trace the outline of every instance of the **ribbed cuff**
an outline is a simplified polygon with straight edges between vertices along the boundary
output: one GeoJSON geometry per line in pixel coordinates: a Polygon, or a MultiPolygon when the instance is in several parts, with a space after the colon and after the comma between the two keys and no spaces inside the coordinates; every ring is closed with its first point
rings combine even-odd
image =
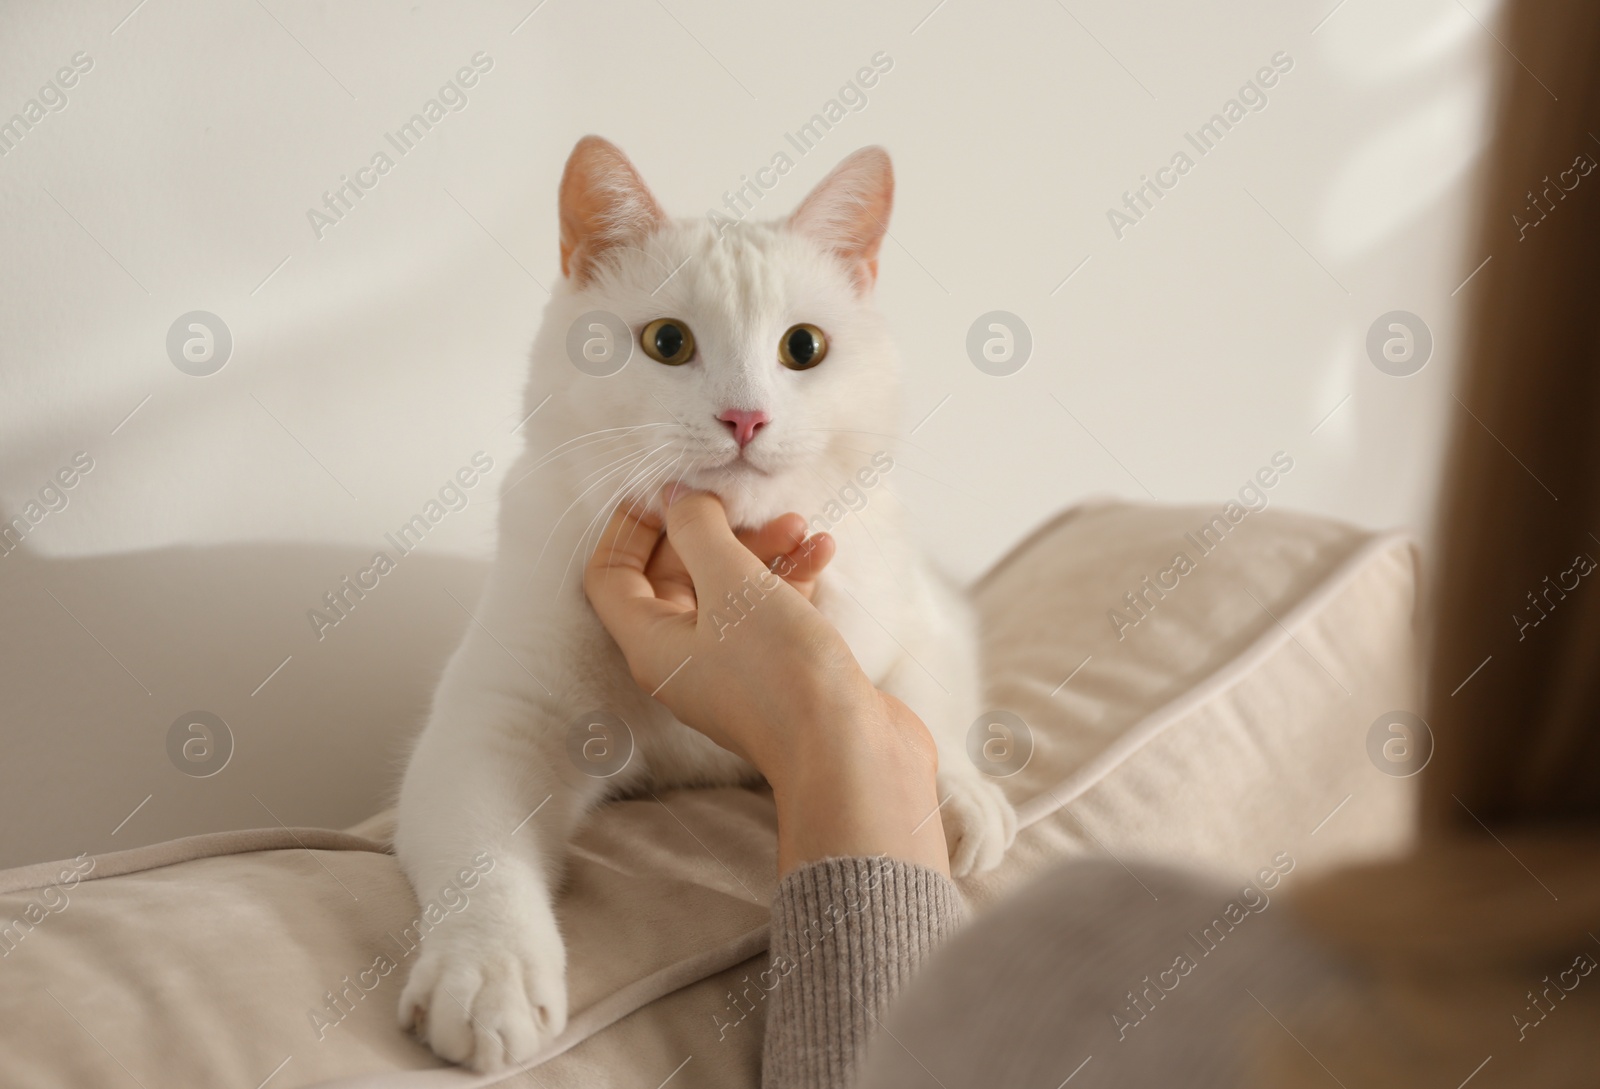
{"type": "Polygon", "coordinates": [[[763,1089],[839,1089],[850,1084],[867,1045],[893,997],[936,947],[957,929],[963,916],[959,892],[949,878],[918,864],[881,858],[829,858],[799,867],[780,880],[773,902],[770,946],[772,971],[779,978],[768,1013],[763,1060],[763,1089]]]}

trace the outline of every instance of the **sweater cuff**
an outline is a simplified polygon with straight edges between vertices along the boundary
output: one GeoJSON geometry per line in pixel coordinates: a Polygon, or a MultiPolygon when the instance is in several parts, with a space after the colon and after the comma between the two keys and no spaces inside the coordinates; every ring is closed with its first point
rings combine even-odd
{"type": "Polygon", "coordinates": [[[833,1089],[851,1084],[861,1058],[892,998],[935,948],[957,929],[962,919],[961,897],[954,884],[940,873],[915,863],[878,857],[829,858],[800,866],[780,880],[772,905],[771,972],[779,978],[768,1013],[763,1060],[763,1086],[787,1089],[833,1089]]]}

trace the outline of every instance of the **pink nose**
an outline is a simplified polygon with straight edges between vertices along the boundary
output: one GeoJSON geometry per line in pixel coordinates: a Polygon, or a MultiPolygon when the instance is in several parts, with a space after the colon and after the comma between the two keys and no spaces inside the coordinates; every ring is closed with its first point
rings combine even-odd
{"type": "Polygon", "coordinates": [[[728,426],[741,449],[750,443],[759,429],[770,421],[768,415],[765,411],[754,410],[728,409],[717,418],[728,426]]]}

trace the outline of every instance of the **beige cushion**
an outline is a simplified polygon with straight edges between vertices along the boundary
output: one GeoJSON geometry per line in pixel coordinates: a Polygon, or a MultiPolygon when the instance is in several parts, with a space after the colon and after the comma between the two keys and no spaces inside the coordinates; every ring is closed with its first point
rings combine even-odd
{"type": "MultiPolygon", "coordinates": [[[[1215,512],[1102,503],[1078,507],[1035,534],[973,589],[983,622],[988,700],[1024,721],[1034,747],[1026,766],[1003,781],[1025,825],[1003,867],[962,887],[976,910],[1061,858],[1097,851],[1173,859],[1247,878],[1286,851],[1296,864],[1291,884],[1312,868],[1403,846],[1411,819],[1410,781],[1382,773],[1367,756],[1367,732],[1378,715],[1416,707],[1415,548],[1405,539],[1277,511],[1249,514],[1207,555],[1185,537],[1215,512]],[[1124,601],[1149,576],[1172,585],[1139,618],[1124,601]],[[1173,575],[1177,552],[1189,554],[1189,573],[1173,575]]],[[[201,1085],[475,1086],[505,1081],[447,1068],[396,1028],[394,1011],[416,933],[430,925],[386,849],[391,819],[384,813],[349,833],[282,829],[221,833],[64,863],[0,871],[0,1058],[6,1081],[33,1086],[201,1085]],[[329,993],[347,993],[342,1012],[329,993]]],[[[759,971],[774,877],[774,812],[765,792],[725,789],[676,792],[607,806],[574,842],[561,916],[569,947],[573,1019],[530,1086],[657,1085],[682,1066],[676,1085],[754,1085],[762,1030],[759,971]]],[[[442,928],[472,902],[432,909],[442,928]]]]}

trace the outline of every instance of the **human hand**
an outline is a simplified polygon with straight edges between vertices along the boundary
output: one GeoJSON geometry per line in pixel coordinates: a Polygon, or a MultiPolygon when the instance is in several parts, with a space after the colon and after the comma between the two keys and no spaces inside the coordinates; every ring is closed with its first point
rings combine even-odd
{"type": "Polygon", "coordinates": [[[585,589],[597,613],[624,653],[635,681],[687,724],[754,765],[771,783],[779,812],[779,873],[806,861],[832,856],[885,854],[949,872],[942,822],[928,819],[938,808],[935,748],[926,727],[903,703],[876,690],[841,637],[808,600],[834,545],[821,536],[807,553],[799,516],[785,516],[739,539],[730,528],[720,501],[707,493],[685,493],[669,499],[665,530],[650,516],[622,509],[611,518],[585,571],[585,589]],[[792,583],[770,571],[761,557],[771,554],[792,583]]]}
{"type": "MultiPolygon", "coordinates": [[[[835,556],[835,540],[825,532],[807,537],[805,521],[799,514],[789,513],[775,518],[758,529],[737,531],[734,537],[767,568],[798,591],[808,600],[814,600],[818,577],[835,556]]],[[[693,608],[697,605],[692,577],[669,537],[661,537],[643,573],[659,596],[693,608]]]]}

